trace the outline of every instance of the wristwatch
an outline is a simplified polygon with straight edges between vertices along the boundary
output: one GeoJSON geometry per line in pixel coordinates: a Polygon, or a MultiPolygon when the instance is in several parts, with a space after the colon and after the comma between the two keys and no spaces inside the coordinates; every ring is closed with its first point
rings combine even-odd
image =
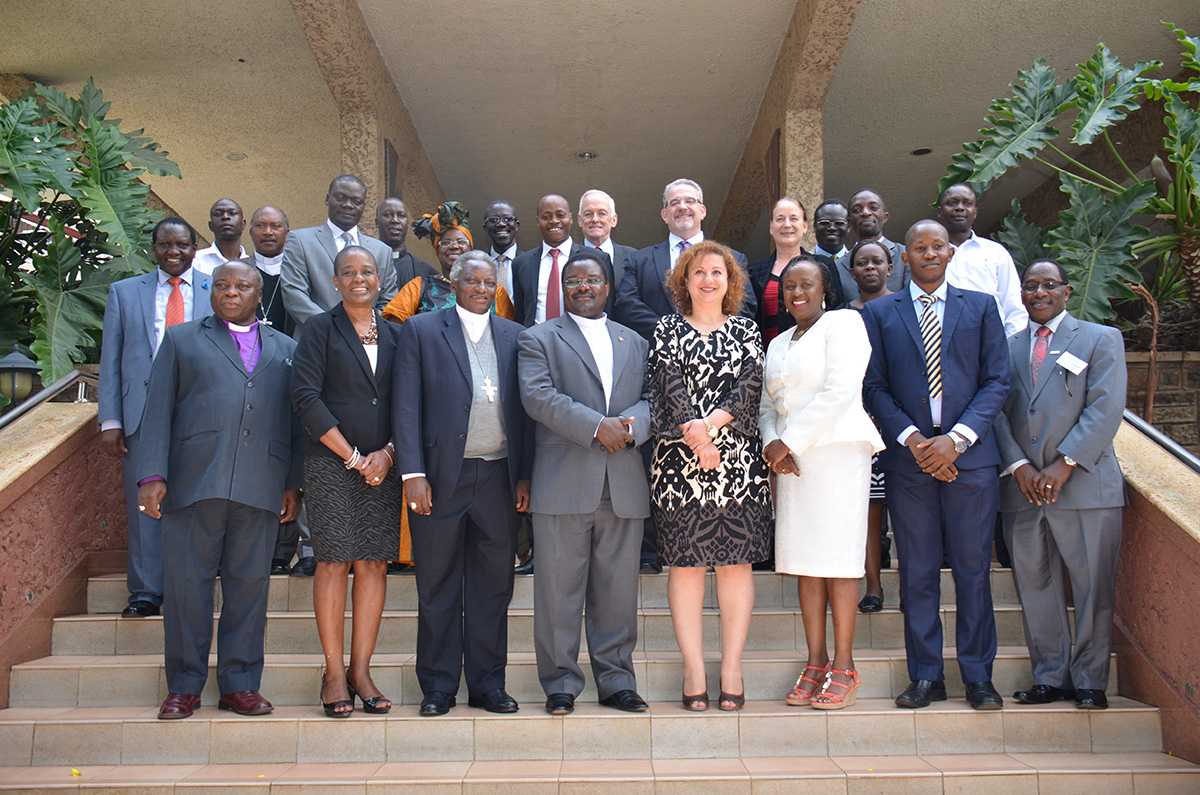
{"type": "Polygon", "coordinates": [[[1073,468],[1077,466],[1077,462],[1072,458],[1064,454],[1063,459],[1065,464],[1073,468]]]}
{"type": "Polygon", "coordinates": [[[953,442],[956,454],[961,455],[970,447],[970,443],[965,436],[955,431],[950,431],[949,435],[953,442]]]}
{"type": "Polygon", "coordinates": [[[709,419],[706,416],[702,421],[710,438],[711,439],[715,440],[720,429],[713,425],[709,419]]]}

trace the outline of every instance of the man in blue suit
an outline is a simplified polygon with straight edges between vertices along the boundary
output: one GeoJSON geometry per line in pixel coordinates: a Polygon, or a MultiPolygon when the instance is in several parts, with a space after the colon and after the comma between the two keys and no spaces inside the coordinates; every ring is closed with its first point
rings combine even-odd
{"type": "Polygon", "coordinates": [[[975,709],[1001,709],[1002,700],[990,681],[997,643],[989,579],[992,537],[999,505],[998,473],[999,453],[991,428],[1010,391],[1005,332],[992,296],[947,285],[944,274],[954,251],[944,226],[925,219],[909,228],[902,257],[911,272],[911,283],[902,291],[867,304],[864,317],[873,350],[863,388],[867,407],[879,425],[888,447],[879,458],[886,475],[886,495],[900,557],[901,594],[905,609],[905,642],[910,685],[895,701],[899,707],[918,708],[946,698],[939,578],[943,558],[949,560],[956,586],[958,660],[968,703],[975,709]]]}
{"type": "Polygon", "coordinates": [[[192,270],[197,239],[195,230],[182,218],[167,217],[154,226],[151,248],[158,267],[152,272],[120,280],[111,285],[105,310],[99,388],[99,415],[103,443],[122,459],[128,530],[128,604],[121,615],[128,617],[158,616],[163,592],[159,521],[137,511],[136,463],[141,441],[139,430],[145,406],[152,362],[168,326],[211,315],[210,277],[192,270]]]}

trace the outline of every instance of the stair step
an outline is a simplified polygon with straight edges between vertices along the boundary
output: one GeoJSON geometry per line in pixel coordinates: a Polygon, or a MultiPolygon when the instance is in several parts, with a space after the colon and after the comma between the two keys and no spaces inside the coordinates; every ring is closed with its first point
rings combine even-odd
{"type": "Polygon", "coordinates": [[[1080,711],[1071,704],[1024,706],[1010,701],[1002,711],[976,712],[957,699],[919,710],[899,710],[888,699],[864,699],[846,710],[830,712],[786,707],[781,701],[749,701],[741,713],[689,712],[675,702],[652,703],[649,713],[631,714],[581,702],[575,714],[563,718],[546,715],[541,700],[525,702],[517,715],[495,715],[462,705],[441,719],[420,718],[412,707],[398,707],[387,717],[358,713],[345,720],[328,720],[317,705],[280,707],[269,717],[246,718],[206,706],[187,721],[157,721],[155,707],[0,709],[0,764],[16,765],[272,763],[303,763],[491,760],[638,759],[787,756],[854,756],[957,753],[1053,752],[1106,753],[1162,750],[1160,717],[1158,709],[1116,696],[1107,711],[1080,711]]]}
{"type": "Polygon", "coordinates": [[[1200,790],[1200,767],[1160,753],[1017,753],[868,757],[787,757],[672,760],[473,761],[429,763],[251,764],[94,766],[58,767],[0,767],[0,788],[47,794],[83,787],[148,795],[197,792],[262,793],[268,785],[272,792],[445,792],[498,795],[540,795],[544,793],[612,793],[616,795],[778,792],[833,793],[1027,793],[1041,795],[1088,792],[1157,793],[1164,795],[1192,795],[1200,790]]]}
{"type": "MultiPolygon", "coordinates": [[[[162,653],[142,655],[52,656],[13,666],[10,683],[10,705],[23,707],[156,705],[167,695],[162,653]]],[[[267,654],[262,685],[265,695],[277,705],[312,705],[316,699],[324,657],[318,654],[267,654]]],[[[743,663],[748,697],[752,699],[779,700],[790,687],[801,669],[805,654],[798,651],[746,651],[743,663]]],[[[864,698],[892,698],[908,685],[904,649],[856,649],[856,664],[864,683],[859,695],[864,698]]],[[[644,651],[633,654],[641,695],[652,701],[678,700],[683,668],[678,651],[644,651]]],[[[376,654],[371,664],[376,684],[399,704],[416,704],[421,700],[415,673],[415,654],[376,654]]],[[[1032,685],[1028,650],[1023,646],[1001,646],[994,667],[993,681],[1003,695],[1032,685]]],[[[545,697],[538,682],[533,652],[510,652],[507,670],[507,690],[520,701],[540,703],[545,697]]],[[[963,694],[954,648],[945,649],[947,685],[952,696],[963,694]]],[[[206,704],[217,703],[215,657],[210,657],[210,672],[203,697],[206,704]]],[[[719,672],[719,654],[707,653],[707,677],[715,696],[719,672]]],[[[586,654],[580,657],[588,681],[580,700],[596,701],[586,654]]],[[[1110,669],[1109,693],[1116,693],[1117,667],[1115,654],[1110,669]]]]}
{"type": "MultiPolygon", "coordinates": [[[[312,611],[312,578],[276,575],[271,577],[267,609],[275,611],[312,611]]],[[[125,607],[128,597],[125,575],[115,574],[88,578],[88,612],[93,614],[118,613],[125,607]]],[[[755,571],[756,607],[798,607],[798,598],[794,576],[755,571]]],[[[411,575],[388,576],[388,589],[385,606],[388,610],[415,610],[417,606],[415,577],[411,575]]],[[[651,608],[667,608],[667,577],[665,573],[640,575],[640,607],[651,608]]],[[[991,587],[994,603],[998,605],[1019,605],[1011,569],[993,568],[991,572],[991,587]]],[[[512,607],[526,610],[533,607],[533,575],[515,577],[512,607]]],[[[896,607],[899,601],[897,569],[883,570],[881,578],[886,606],[896,607]]],[[[954,582],[949,569],[943,569],[941,579],[941,600],[943,605],[954,606],[954,582]]],[[[709,607],[716,607],[714,576],[710,573],[707,578],[705,605],[709,607]]],[[[221,589],[217,586],[213,603],[219,610],[221,589]]]]}
{"type": "MultiPolygon", "coordinates": [[[[161,617],[125,619],[115,615],[89,614],[56,618],[53,622],[52,652],[56,655],[149,654],[163,650],[163,626],[161,617]]],[[[800,608],[756,607],[750,627],[746,648],[760,650],[805,650],[805,635],[800,608]]],[[[322,652],[314,615],[310,611],[269,611],[265,639],[265,652],[283,654],[322,652]]],[[[894,648],[904,645],[903,615],[894,607],[875,614],[859,615],[855,629],[855,648],[894,648]]],[[[376,649],[378,653],[416,653],[417,611],[413,610],[389,610],[384,613],[376,649]]],[[[637,650],[672,651],[677,648],[669,611],[665,608],[639,608],[637,650]]],[[[513,607],[509,610],[508,643],[510,652],[534,651],[533,610],[513,607]]],[[[1020,645],[1025,642],[1021,606],[1001,605],[994,609],[1000,645],[1020,645]]],[[[719,613],[711,608],[704,611],[705,648],[715,651],[720,649],[719,613]]],[[[947,639],[953,641],[956,608],[947,606],[940,611],[947,639]]],[[[345,650],[349,652],[350,620],[348,614],[345,623],[345,650]]],[[[832,618],[828,618],[827,631],[832,638],[832,618]]]]}

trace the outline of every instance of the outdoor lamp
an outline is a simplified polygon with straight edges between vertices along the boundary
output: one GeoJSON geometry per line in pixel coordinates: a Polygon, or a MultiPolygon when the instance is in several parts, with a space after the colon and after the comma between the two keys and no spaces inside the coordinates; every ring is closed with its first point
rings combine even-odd
{"type": "Polygon", "coordinates": [[[11,406],[24,401],[32,393],[35,376],[39,370],[38,365],[20,352],[15,345],[13,351],[0,359],[0,394],[7,398],[11,406]]]}

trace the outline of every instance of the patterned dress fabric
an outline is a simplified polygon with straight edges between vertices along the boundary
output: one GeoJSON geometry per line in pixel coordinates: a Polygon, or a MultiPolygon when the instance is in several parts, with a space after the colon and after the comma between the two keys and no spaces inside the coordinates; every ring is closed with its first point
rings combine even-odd
{"type": "Polygon", "coordinates": [[[392,467],[382,483],[374,487],[368,485],[358,471],[346,470],[342,462],[327,456],[306,456],[304,465],[305,501],[316,561],[341,562],[360,560],[393,560],[396,556],[400,533],[401,479],[396,467],[392,467]]]}
{"type": "Polygon", "coordinates": [[[723,326],[708,334],[701,334],[680,315],[663,316],[656,327],[648,364],[652,443],[651,476],[652,512],[658,532],[659,553],[665,565],[686,567],[754,563],[768,559],[772,551],[773,514],[768,472],[763,456],[757,421],[763,374],[763,354],[758,327],[751,319],[732,315],[723,326]],[[678,425],[705,416],[719,407],[729,412],[735,420],[719,430],[715,443],[722,457],[717,470],[704,471],[683,439],[678,425]]]}

